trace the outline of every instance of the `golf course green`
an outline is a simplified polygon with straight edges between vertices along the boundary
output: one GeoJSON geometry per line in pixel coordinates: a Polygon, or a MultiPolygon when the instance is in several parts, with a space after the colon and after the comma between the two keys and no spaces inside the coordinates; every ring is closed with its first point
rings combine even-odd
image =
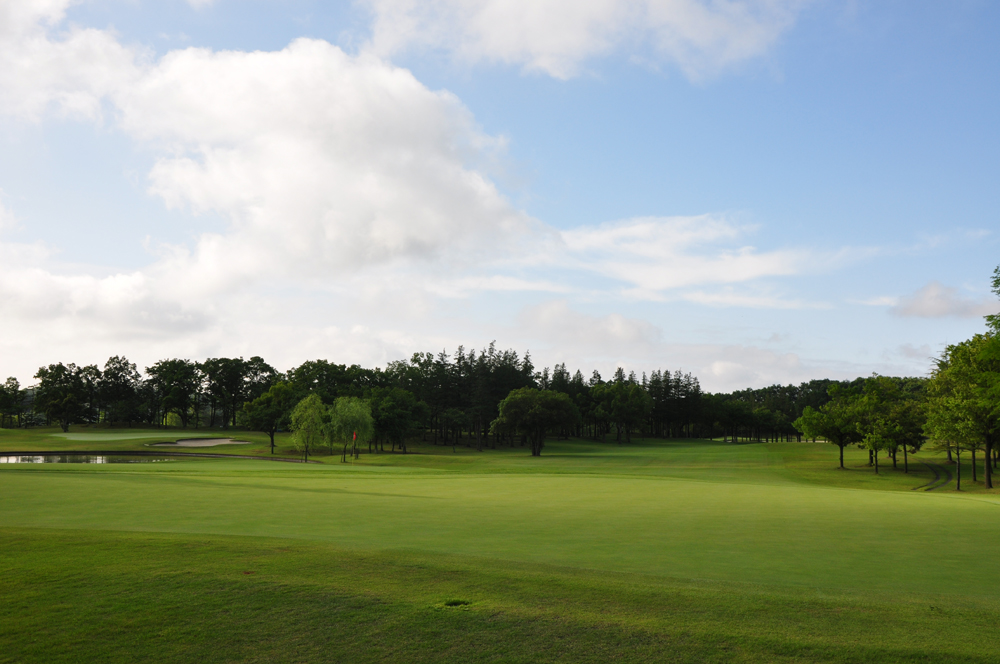
{"type": "MultiPolygon", "coordinates": [[[[837,449],[827,444],[785,443],[735,445],[703,440],[636,440],[629,446],[578,440],[549,440],[538,459],[519,448],[487,451],[416,444],[414,454],[366,454],[352,464],[339,464],[339,453],[309,464],[191,457],[160,464],[8,464],[0,466],[0,554],[6,565],[0,580],[0,661],[387,661],[1000,661],[997,552],[1000,548],[1000,495],[963,480],[969,491],[955,492],[953,485],[925,491],[943,459],[923,452],[912,460],[909,475],[888,466],[876,477],[863,451],[848,450],[846,471],[837,470],[837,449]]],[[[63,440],[46,432],[1,432],[0,450],[54,450],[87,443],[86,432],[63,440]]],[[[264,440],[240,434],[253,446],[208,448],[234,454],[266,454],[264,440]]],[[[99,449],[142,449],[152,439],[118,437],[99,449]]]]}

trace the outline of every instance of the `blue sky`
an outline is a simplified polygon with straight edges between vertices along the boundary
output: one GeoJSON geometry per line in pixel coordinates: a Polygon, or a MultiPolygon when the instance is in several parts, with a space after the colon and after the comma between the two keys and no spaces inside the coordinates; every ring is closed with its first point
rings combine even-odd
{"type": "Polygon", "coordinates": [[[281,1],[12,0],[0,8],[0,350],[6,372],[28,383],[37,366],[55,361],[102,362],[121,353],[143,366],[166,356],[261,355],[283,370],[312,357],[377,366],[419,351],[496,343],[531,352],[538,366],[565,361],[571,369],[685,369],[711,391],[877,373],[922,375],[942,346],[983,330],[982,315],[999,309],[988,278],[1000,260],[997,114],[1000,10],[994,3],[650,0],[360,1],[352,3],[281,1]]]}

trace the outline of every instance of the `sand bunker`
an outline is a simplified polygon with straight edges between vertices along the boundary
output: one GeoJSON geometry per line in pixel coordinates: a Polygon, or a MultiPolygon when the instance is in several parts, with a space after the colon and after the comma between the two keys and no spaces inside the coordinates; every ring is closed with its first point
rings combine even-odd
{"type": "Polygon", "coordinates": [[[149,444],[149,446],[174,447],[188,447],[192,448],[211,447],[221,445],[239,445],[250,444],[249,442],[230,439],[183,439],[172,443],[166,442],[149,444]]]}

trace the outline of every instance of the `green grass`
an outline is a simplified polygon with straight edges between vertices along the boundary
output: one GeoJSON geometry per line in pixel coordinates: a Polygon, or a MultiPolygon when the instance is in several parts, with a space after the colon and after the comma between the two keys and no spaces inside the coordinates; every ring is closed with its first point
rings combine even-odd
{"type": "MultiPolygon", "coordinates": [[[[57,427],[34,428],[29,430],[9,429],[0,429],[0,454],[7,452],[81,451],[85,450],[120,451],[137,451],[164,450],[158,447],[150,447],[151,443],[170,442],[190,438],[212,438],[245,440],[252,444],[235,446],[225,445],[208,448],[176,448],[180,451],[236,455],[270,455],[269,439],[265,434],[240,430],[163,428],[153,429],[118,427],[113,428],[74,426],[67,434],[57,427]]],[[[284,456],[299,456],[290,449],[284,449],[284,456]]]]}
{"type": "MultiPolygon", "coordinates": [[[[0,468],[0,557],[6,564],[0,583],[0,661],[123,660],[192,661],[1000,661],[998,569],[994,559],[1000,543],[1000,494],[977,487],[969,492],[910,490],[934,477],[925,466],[875,476],[861,450],[848,450],[848,471],[836,470],[836,447],[818,444],[730,445],[705,441],[640,441],[629,447],[580,441],[550,441],[539,459],[520,449],[485,452],[417,445],[417,455],[365,455],[352,465],[327,456],[320,465],[280,464],[235,459],[194,459],[153,465],[11,465],[0,468]]],[[[31,449],[57,449],[57,439],[42,431],[31,449]]]]}

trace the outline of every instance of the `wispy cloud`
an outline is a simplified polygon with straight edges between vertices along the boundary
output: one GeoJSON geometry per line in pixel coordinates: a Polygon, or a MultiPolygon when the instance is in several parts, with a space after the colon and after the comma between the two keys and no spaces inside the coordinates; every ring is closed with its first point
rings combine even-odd
{"type": "Polygon", "coordinates": [[[731,246],[752,229],[736,225],[724,218],[710,215],[691,217],[644,217],[563,231],[561,235],[566,247],[565,263],[567,267],[596,272],[643,289],[655,291],[707,284],[737,283],[770,276],[786,276],[798,273],[812,258],[807,252],[788,249],[761,251],[750,245],[731,246]]]}
{"type": "Polygon", "coordinates": [[[616,313],[600,316],[586,314],[573,309],[567,300],[555,300],[525,308],[518,316],[518,325],[529,335],[550,343],[556,344],[570,352],[583,349],[593,351],[598,349],[605,354],[635,352],[640,348],[647,348],[659,341],[662,333],[659,328],[644,320],[625,317],[616,313]]]}
{"type": "Polygon", "coordinates": [[[874,306],[879,307],[894,306],[898,303],[900,298],[895,296],[877,296],[861,300],[853,299],[849,299],[847,303],[854,304],[860,304],[866,306],[874,306]]]}
{"type": "Polygon", "coordinates": [[[905,357],[920,360],[929,360],[933,354],[930,345],[926,344],[915,346],[912,344],[904,344],[899,347],[898,352],[905,357]]]}
{"type": "Polygon", "coordinates": [[[787,309],[791,310],[808,309],[827,309],[832,306],[826,302],[808,301],[797,299],[788,299],[778,296],[767,294],[739,293],[729,288],[718,292],[696,291],[684,293],[681,298],[688,301],[712,306],[727,307],[741,307],[761,309],[787,309]]]}
{"type": "Polygon", "coordinates": [[[975,299],[961,296],[957,289],[945,286],[936,281],[932,281],[915,293],[899,299],[890,310],[892,314],[902,317],[939,318],[949,317],[970,318],[997,313],[1000,309],[1000,303],[990,298],[981,298],[975,299]]]}
{"type": "Polygon", "coordinates": [[[764,55],[793,23],[806,2],[802,0],[729,0],[722,2],[695,0],[442,0],[427,2],[409,0],[361,0],[374,16],[370,48],[384,56],[412,48],[449,52],[458,61],[470,63],[505,63],[564,79],[577,75],[589,60],[619,51],[647,63],[675,65],[691,79],[703,78],[735,64],[764,55]]]}

